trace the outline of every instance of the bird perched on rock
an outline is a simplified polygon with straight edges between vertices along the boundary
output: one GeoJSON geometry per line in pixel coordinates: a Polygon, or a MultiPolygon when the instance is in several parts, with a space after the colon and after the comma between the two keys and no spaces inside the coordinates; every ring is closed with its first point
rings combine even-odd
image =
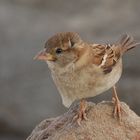
{"type": "Polygon", "coordinates": [[[63,104],[68,107],[76,100],[80,100],[80,105],[79,110],[76,117],[79,125],[82,119],[87,119],[85,111],[86,111],[86,105],[85,98],[92,97],[98,95],[111,88],[113,88],[114,113],[114,114],[121,118],[121,110],[122,110],[118,96],[116,90],[115,85],[121,77],[122,71],[122,57],[124,53],[138,45],[139,43],[135,42],[132,36],[127,35],[123,35],[119,41],[113,44],[105,44],[105,45],[93,43],[91,44],[84,41],[81,38],[77,33],[73,32],[63,32],[55,35],[48,40],[45,45],[45,48],[35,56],[35,59],[42,60],[47,62],[49,69],[50,67],[52,77],[61,95],[63,104]]]}

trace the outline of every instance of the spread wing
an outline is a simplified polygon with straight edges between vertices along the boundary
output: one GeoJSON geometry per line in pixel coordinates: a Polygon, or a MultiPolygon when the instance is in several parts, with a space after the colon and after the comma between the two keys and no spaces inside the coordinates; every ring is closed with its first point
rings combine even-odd
{"type": "Polygon", "coordinates": [[[97,44],[93,44],[92,47],[93,53],[94,55],[93,60],[93,64],[97,65],[103,69],[103,72],[107,74],[107,73],[111,72],[113,67],[118,61],[121,55],[120,56],[120,51],[119,47],[116,47],[118,46],[108,44],[104,45],[97,44]]]}

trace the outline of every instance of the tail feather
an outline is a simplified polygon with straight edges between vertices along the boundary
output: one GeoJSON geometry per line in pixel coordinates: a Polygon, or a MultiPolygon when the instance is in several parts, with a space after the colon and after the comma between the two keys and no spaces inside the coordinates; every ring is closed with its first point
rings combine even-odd
{"type": "Polygon", "coordinates": [[[117,46],[119,46],[121,50],[121,52],[122,54],[135,47],[139,45],[140,45],[140,42],[136,42],[133,37],[126,34],[125,35],[124,34],[118,42],[117,41],[117,46]]]}

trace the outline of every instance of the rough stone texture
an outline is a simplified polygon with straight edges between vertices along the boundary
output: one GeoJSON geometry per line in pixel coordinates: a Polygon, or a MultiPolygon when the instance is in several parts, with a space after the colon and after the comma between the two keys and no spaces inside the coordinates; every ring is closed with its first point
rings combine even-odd
{"type": "Polygon", "coordinates": [[[36,127],[31,134],[27,139],[28,140],[140,140],[140,117],[138,116],[131,110],[129,108],[124,102],[121,103],[123,110],[121,123],[117,118],[114,118],[112,114],[113,110],[113,104],[110,102],[103,102],[96,104],[96,105],[90,102],[88,102],[87,114],[88,120],[86,121],[82,121],[81,126],[77,126],[79,125],[73,120],[73,118],[78,108],[78,105],[74,105],[70,108],[68,112],[58,117],[50,119],[47,119],[43,121],[37,126],[36,127]]]}

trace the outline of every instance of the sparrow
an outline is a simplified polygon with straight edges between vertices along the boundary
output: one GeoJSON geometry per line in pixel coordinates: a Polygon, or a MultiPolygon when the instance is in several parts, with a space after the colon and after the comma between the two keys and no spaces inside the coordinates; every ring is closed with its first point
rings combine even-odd
{"type": "Polygon", "coordinates": [[[44,49],[39,52],[35,57],[35,59],[46,61],[51,72],[52,77],[57,88],[61,95],[64,106],[68,107],[76,100],[80,100],[79,109],[75,117],[79,125],[82,119],[87,120],[86,109],[87,105],[85,99],[91,97],[98,95],[112,88],[113,88],[113,94],[114,112],[113,114],[119,118],[121,118],[122,107],[121,107],[119,98],[118,98],[116,89],[115,85],[121,77],[122,71],[122,56],[129,50],[139,45],[140,44],[135,41],[133,37],[126,34],[121,37],[118,41],[112,44],[106,44],[88,43],[82,40],[78,33],[72,32],[61,32],[63,33],[58,33],[50,38],[45,44],[44,49]]]}

